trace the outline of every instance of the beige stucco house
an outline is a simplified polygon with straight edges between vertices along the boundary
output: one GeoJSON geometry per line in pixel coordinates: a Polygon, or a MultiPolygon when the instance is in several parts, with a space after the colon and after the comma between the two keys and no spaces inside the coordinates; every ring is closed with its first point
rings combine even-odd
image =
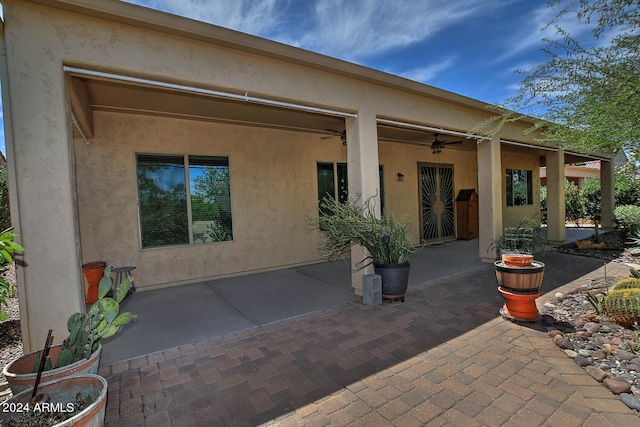
{"type": "MultiPolygon", "coordinates": [[[[489,261],[494,256],[486,250],[507,224],[539,214],[539,166],[546,166],[549,191],[549,240],[564,241],[563,165],[583,160],[579,155],[536,143],[533,136],[522,133],[528,123],[511,123],[492,139],[466,133],[489,115],[485,103],[379,71],[219,27],[112,0],[4,0],[0,64],[13,222],[26,249],[18,278],[25,351],[40,346],[50,326],[56,337],[65,337],[68,313],[84,309],[82,264],[101,259],[115,266],[134,265],[138,291],[319,262],[319,234],[309,228],[308,217],[317,215],[319,198],[328,191],[336,197],[374,198],[376,205],[408,224],[413,242],[456,239],[456,212],[454,200],[461,189],[476,189],[479,200],[478,256],[489,261]],[[461,143],[431,147],[436,140],[461,143]]],[[[603,223],[611,223],[612,187],[605,184],[603,223]]],[[[611,182],[609,162],[604,158],[601,170],[605,183],[611,182]]],[[[353,290],[360,293],[362,271],[353,275],[353,290]]]]}

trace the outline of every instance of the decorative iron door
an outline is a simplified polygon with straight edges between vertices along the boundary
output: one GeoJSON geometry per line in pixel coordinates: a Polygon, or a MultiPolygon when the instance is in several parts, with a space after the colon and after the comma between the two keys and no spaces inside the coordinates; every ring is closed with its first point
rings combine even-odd
{"type": "Polygon", "coordinates": [[[453,184],[453,167],[440,165],[420,165],[421,218],[421,235],[423,240],[427,242],[455,238],[455,234],[453,184]]]}

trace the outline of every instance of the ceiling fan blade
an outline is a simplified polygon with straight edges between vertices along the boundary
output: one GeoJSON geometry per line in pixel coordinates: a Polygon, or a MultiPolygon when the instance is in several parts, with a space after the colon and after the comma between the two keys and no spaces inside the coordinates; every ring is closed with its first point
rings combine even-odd
{"type": "Polygon", "coordinates": [[[448,142],[439,142],[440,145],[446,145],[455,144],[459,144],[463,142],[464,141],[452,141],[448,142]]]}

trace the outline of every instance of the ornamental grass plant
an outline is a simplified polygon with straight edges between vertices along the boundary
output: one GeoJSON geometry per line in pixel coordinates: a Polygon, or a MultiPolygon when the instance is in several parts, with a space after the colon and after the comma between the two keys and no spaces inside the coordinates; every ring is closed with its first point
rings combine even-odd
{"type": "Polygon", "coordinates": [[[354,265],[360,270],[371,264],[400,264],[408,262],[410,255],[415,251],[411,242],[407,236],[407,224],[402,224],[395,220],[392,215],[383,215],[380,219],[376,216],[372,199],[368,199],[363,203],[359,203],[359,198],[354,200],[350,199],[345,202],[340,202],[331,197],[325,197],[321,203],[321,212],[315,225],[319,229],[324,233],[325,238],[321,246],[321,253],[330,260],[335,260],[349,256],[352,245],[360,245],[367,249],[368,255],[362,260],[354,265]]]}

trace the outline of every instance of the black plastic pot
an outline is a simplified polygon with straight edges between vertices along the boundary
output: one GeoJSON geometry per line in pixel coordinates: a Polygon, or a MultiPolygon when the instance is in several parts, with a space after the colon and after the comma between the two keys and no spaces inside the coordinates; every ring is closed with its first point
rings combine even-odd
{"type": "Polygon", "coordinates": [[[382,288],[382,298],[386,300],[397,300],[404,301],[407,288],[410,268],[410,264],[408,263],[394,264],[374,264],[375,273],[381,276],[382,288]]]}

